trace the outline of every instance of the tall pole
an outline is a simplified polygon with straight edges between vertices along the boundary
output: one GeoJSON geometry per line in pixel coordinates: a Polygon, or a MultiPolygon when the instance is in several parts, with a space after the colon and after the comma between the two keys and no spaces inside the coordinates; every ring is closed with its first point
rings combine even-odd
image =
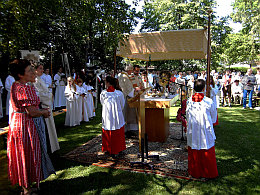
{"type": "Polygon", "coordinates": [[[52,80],[53,80],[53,71],[52,58],[52,44],[51,46],[51,53],[50,51],[51,55],[51,65],[50,69],[51,67],[51,72],[50,72],[52,80]]]}
{"type": "Polygon", "coordinates": [[[211,8],[208,11],[208,37],[207,52],[207,73],[206,88],[206,96],[209,97],[210,97],[210,71],[211,55],[211,41],[210,30],[211,16],[212,12],[213,12],[211,8]]]}
{"type": "Polygon", "coordinates": [[[114,50],[114,78],[116,75],[116,70],[117,72],[116,65],[116,47],[114,50]]]}

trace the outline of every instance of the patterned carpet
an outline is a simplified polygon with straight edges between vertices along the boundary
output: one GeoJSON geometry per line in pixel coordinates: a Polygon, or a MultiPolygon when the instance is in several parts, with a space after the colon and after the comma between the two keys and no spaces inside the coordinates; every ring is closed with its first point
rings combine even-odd
{"type": "Polygon", "coordinates": [[[153,170],[146,166],[131,166],[130,162],[141,161],[141,158],[138,158],[139,146],[138,140],[138,136],[134,135],[129,138],[126,138],[126,148],[128,148],[115,158],[113,158],[109,155],[102,152],[101,147],[102,143],[102,139],[101,134],[88,142],[65,155],[64,157],[71,160],[92,165],[103,167],[125,170],[135,172],[140,172],[150,174],[157,174],[163,176],[170,177],[174,177],[184,179],[194,179],[189,177],[188,172],[188,153],[186,149],[186,137],[185,141],[181,141],[181,125],[176,123],[170,123],[170,135],[165,143],[159,143],[149,142],[149,155],[159,155],[159,160],[153,159],[145,159],[145,163],[146,162],[153,166],[153,170]]]}

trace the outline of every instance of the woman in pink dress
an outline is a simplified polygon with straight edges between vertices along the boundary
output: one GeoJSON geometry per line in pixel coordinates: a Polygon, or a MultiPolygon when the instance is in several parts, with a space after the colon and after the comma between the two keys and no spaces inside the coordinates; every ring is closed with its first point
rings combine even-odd
{"type": "Polygon", "coordinates": [[[10,65],[10,70],[16,81],[12,84],[10,98],[13,111],[10,123],[7,144],[7,150],[9,173],[9,179],[13,185],[17,183],[22,186],[25,194],[30,194],[34,189],[30,187],[34,181],[38,186],[43,177],[41,169],[41,148],[38,134],[32,117],[38,117],[42,116],[47,117],[51,114],[48,110],[39,110],[38,106],[40,101],[33,87],[26,85],[27,81],[31,81],[34,74],[30,65],[29,61],[16,59],[10,65]]]}

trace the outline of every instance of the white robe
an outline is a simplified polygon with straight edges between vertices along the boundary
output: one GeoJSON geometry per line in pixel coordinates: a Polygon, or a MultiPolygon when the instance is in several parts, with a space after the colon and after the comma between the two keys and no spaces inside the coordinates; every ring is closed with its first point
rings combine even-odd
{"type": "Polygon", "coordinates": [[[105,90],[103,90],[100,95],[100,99],[102,106],[102,128],[105,130],[117,130],[121,128],[121,127],[125,125],[125,122],[123,114],[123,110],[125,102],[125,99],[123,93],[120,91],[116,90],[113,92],[108,92],[105,90]]]}
{"type": "MultiPolygon", "coordinates": [[[[10,96],[10,92],[11,88],[12,85],[15,81],[14,77],[10,75],[9,74],[5,81],[5,89],[6,89],[8,93],[7,92],[6,105],[6,115],[9,115],[9,110],[10,108],[12,113],[12,109],[11,106],[9,107],[10,96]]],[[[10,122],[10,118],[9,116],[9,120],[10,122]]]]}
{"type": "Polygon", "coordinates": [[[216,108],[220,107],[219,106],[219,103],[217,101],[217,97],[216,97],[219,91],[219,88],[215,85],[214,89],[212,85],[210,85],[211,89],[210,93],[210,97],[213,101],[213,103],[214,103],[216,108]]]}
{"type": "Polygon", "coordinates": [[[55,96],[54,101],[54,105],[55,109],[57,107],[61,107],[66,105],[66,99],[64,95],[65,87],[65,83],[61,80],[61,76],[58,74],[57,73],[54,77],[55,85],[56,85],[55,96]]]}
{"type": "Polygon", "coordinates": [[[81,96],[78,98],[79,114],[81,113],[81,116],[78,117],[81,117],[81,121],[83,121],[88,122],[89,120],[88,107],[87,103],[88,105],[87,98],[88,92],[85,90],[83,86],[79,87],[78,85],[77,88],[78,86],[77,90],[80,95],[85,94],[85,97],[81,96]]]}
{"type": "Polygon", "coordinates": [[[3,112],[2,103],[2,94],[3,90],[4,86],[3,88],[3,84],[0,78],[0,88],[1,86],[0,93],[0,118],[4,117],[3,116],[3,112]]]}
{"type": "Polygon", "coordinates": [[[46,86],[49,90],[49,92],[53,93],[52,92],[52,88],[48,88],[52,86],[52,79],[50,75],[43,74],[41,77],[41,79],[45,82],[46,86]]]}
{"type": "MultiPolygon", "coordinates": [[[[42,107],[43,108],[51,108],[52,106],[52,94],[47,87],[45,83],[41,78],[42,77],[37,77],[34,86],[36,90],[37,95],[39,96],[42,107]]],[[[46,124],[48,132],[50,142],[51,150],[52,153],[60,149],[60,148],[57,136],[55,124],[53,116],[51,111],[51,113],[50,117],[46,118],[45,119],[46,124]]]]}
{"type": "Polygon", "coordinates": [[[215,145],[215,141],[216,137],[214,132],[213,123],[215,123],[217,118],[217,111],[212,99],[209,98],[204,96],[203,100],[200,102],[193,102],[191,97],[187,102],[186,115],[188,124],[187,127],[187,145],[194,149],[198,150],[203,149],[209,149],[215,145]]]}
{"type": "Polygon", "coordinates": [[[83,84],[83,86],[87,93],[86,97],[87,101],[87,106],[88,114],[89,118],[91,118],[95,116],[95,110],[93,97],[92,92],[90,92],[93,88],[93,87],[89,85],[83,84]]]}
{"type": "Polygon", "coordinates": [[[66,109],[67,109],[65,121],[65,126],[73,126],[80,125],[80,122],[78,118],[77,119],[78,115],[78,107],[77,100],[79,97],[79,95],[74,93],[76,93],[76,92],[74,88],[72,86],[71,88],[67,85],[65,89],[66,105],[66,109]]]}

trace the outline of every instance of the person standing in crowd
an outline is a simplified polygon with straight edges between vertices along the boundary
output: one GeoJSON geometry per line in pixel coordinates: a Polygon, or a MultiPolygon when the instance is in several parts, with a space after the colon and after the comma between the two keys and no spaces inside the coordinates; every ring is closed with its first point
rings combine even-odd
{"type": "Polygon", "coordinates": [[[236,99],[239,98],[239,102],[242,106],[242,103],[243,93],[242,86],[239,82],[239,80],[235,80],[233,84],[232,85],[231,89],[233,98],[234,99],[234,103],[236,103],[236,99]]]}
{"type": "Polygon", "coordinates": [[[126,70],[120,73],[118,79],[120,88],[121,88],[125,98],[125,103],[124,112],[125,122],[126,120],[125,130],[126,132],[132,130],[138,130],[138,124],[136,112],[136,108],[130,108],[128,102],[126,101],[130,98],[134,97],[134,89],[133,84],[130,78],[131,75],[133,71],[133,66],[131,65],[127,65],[125,69],[126,70]]]}
{"type": "Polygon", "coordinates": [[[71,72],[73,73],[71,74],[74,80],[76,81],[78,78],[78,76],[76,72],[75,67],[74,69],[73,67],[71,72]]]}
{"type": "Polygon", "coordinates": [[[222,79],[223,81],[223,85],[222,89],[223,93],[223,102],[224,106],[227,106],[226,94],[228,97],[228,104],[230,108],[231,106],[231,86],[232,82],[231,81],[231,77],[232,77],[230,73],[230,70],[226,70],[226,74],[224,75],[222,79]]]}
{"type": "Polygon", "coordinates": [[[248,105],[251,110],[252,108],[252,100],[254,88],[254,86],[256,83],[256,77],[252,74],[252,70],[250,67],[247,71],[247,74],[243,77],[242,81],[243,87],[243,109],[245,109],[246,108],[247,96],[249,93],[249,103],[248,105]]]}
{"type": "Polygon", "coordinates": [[[144,88],[152,87],[152,84],[150,84],[147,76],[147,72],[145,71],[143,71],[142,74],[142,81],[144,85],[144,88]]]}
{"type": "Polygon", "coordinates": [[[52,93],[53,85],[52,78],[50,74],[49,73],[49,68],[45,68],[44,71],[43,76],[42,74],[41,79],[45,82],[46,86],[49,90],[50,93],[52,93]]]}
{"type": "Polygon", "coordinates": [[[93,90],[95,89],[91,86],[91,82],[92,82],[90,78],[87,83],[88,84],[83,83],[83,86],[85,90],[87,93],[85,97],[87,101],[87,109],[89,118],[92,119],[95,115],[95,109],[93,97],[92,90],[93,90]]]}
{"type": "MultiPolygon", "coordinates": [[[[212,99],[216,109],[217,111],[218,106],[217,99],[216,97],[219,91],[219,87],[215,84],[214,79],[212,75],[210,75],[210,98],[212,99]]],[[[215,126],[219,124],[218,120],[218,116],[217,114],[217,118],[215,123],[213,123],[213,126],[215,126]]]]}
{"type": "Polygon", "coordinates": [[[65,89],[65,96],[67,100],[66,103],[66,109],[67,109],[65,121],[65,126],[73,126],[80,125],[80,119],[78,119],[78,110],[77,99],[79,98],[79,94],[77,90],[77,87],[75,83],[73,78],[72,77],[68,77],[67,81],[67,85],[65,89]]]}
{"type": "Polygon", "coordinates": [[[260,94],[260,68],[257,68],[257,73],[255,77],[256,77],[256,85],[257,83],[256,89],[258,90],[258,94],[260,94]]]}
{"type": "Polygon", "coordinates": [[[54,80],[56,87],[55,93],[54,104],[55,109],[66,105],[66,100],[64,94],[65,88],[65,84],[63,80],[62,81],[62,76],[64,76],[64,73],[62,72],[62,68],[60,67],[57,74],[54,76],[54,80]]]}
{"type": "Polygon", "coordinates": [[[140,66],[138,65],[134,65],[133,68],[133,72],[130,77],[130,79],[133,85],[134,89],[134,93],[136,94],[144,88],[144,84],[140,75],[140,66]]]}
{"type": "Polygon", "coordinates": [[[124,96],[122,92],[118,90],[116,90],[116,79],[112,77],[108,76],[107,75],[105,83],[106,85],[106,90],[101,91],[100,99],[102,106],[102,150],[103,152],[107,152],[111,155],[116,155],[120,152],[126,149],[125,138],[125,132],[124,128],[125,122],[123,114],[123,110],[125,102],[124,96]]]}
{"type": "Polygon", "coordinates": [[[23,187],[24,194],[30,194],[37,189],[32,188],[32,184],[36,182],[38,188],[41,180],[45,179],[42,173],[42,167],[46,167],[42,163],[41,159],[42,157],[40,139],[34,122],[32,117],[49,117],[50,111],[46,109],[41,110],[38,108],[40,101],[33,87],[26,85],[28,82],[33,80],[34,74],[29,61],[16,59],[10,65],[10,70],[15,80],[11,88],[10,95],[10,100],[13,110],[9,126],[7,145],[7,149],[9,177],[12,185],[18,184],[23,187]]]}
{"type": "Polygon", "coordinates": [[[3,88],[3,84],[0,78],[0,118],[3,118],[3,114],[2,101],[2,96],[3,88]]]}
{"type": "Polygon", "coordinates": [[[202,78],[195,81],[194,86],[195,93],[192,97],[188,99],[187,103],[186,114],[188,124],[187,127],[187,134],[188,156],[188,171],[191,176],[197,178],[216,178],[218,175],[215,153],[215,135],[213,125],[216,121],[217,113],[215,105],[211,99],[204,96],[205,82],[202,78]]]}
{"type": "MultiPolygon", "coordinates": [[[[36,64],[34,67],[36,72],[36,76],[37,76],[34,83],[33,83],[36,90],[36,92],[40,99],[40,104],[43,109],[50,109],[51,111],[52,106],[52,92],[50,92],[48,87],[47,87],[45,83],[41,78],[41,77],[43,73],[43,65],[39,64],[36,64]]],[[[49,148],[48,148],[50,151],[52,153],[60,149],[60,148],[57,136],[55,124],[53,116],[51,112],[49,117],[47,118],[45,118],[46,128],[47,126],[46,136],[48,141],[47,141],[49,148]]]]}
{"type": "MultiPolygon", "coordinates": [[[[10,107],[9,106],[10,97],[10,93],[11,87],[12,85],[15,81],[14,77],[10,74],[9,74],[5,81],[5,89],[6,89],[8,93],[7,92],[6,103],[6,115],[9,115],[9,109],[13,109],[10,107]]],[[[10,115],[9,117],[9,122],[10,120],[10,115]]]]}
{"type": "Polygon", "coordinates": [[[183,95],[184,97],[183,99],[185,99],[185,87],[186,83],[185,82],[185,78],[184,80],[183,75],[181,71],[180,71],[178,75],[179,75],[175,82],[176,82],[176,83],[178,87],[178,94],[183,95]],[[182,94],[181,94],[181,90],[182,90],[182,94]]]}
{"type": "Polygon", "coordinates": [[[81,120],[79,121],[83,121],[88,122],[89,120],[88,112],[87,97],[86,98],[87,94],[87,93],[83,86],[83,80],[80,78],[78,78],[77,81],[79,95],[80,95],[78,99],[78,111],[79,117],[81,120]]]}

